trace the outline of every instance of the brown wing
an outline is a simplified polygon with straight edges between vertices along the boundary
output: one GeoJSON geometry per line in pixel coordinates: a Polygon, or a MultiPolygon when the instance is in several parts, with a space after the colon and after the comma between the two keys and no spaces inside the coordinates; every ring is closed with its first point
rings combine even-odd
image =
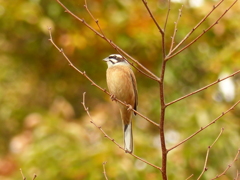
{"type": "MultiPolygon", "coordinates": [[[[138,100],[138,96],[137,85],[135,75],[134,76],[132,69],[130,74],[132,82],[135,95],[135,100],[134,109],[137,110],[138,100]]],[[[136,115],[135,111],[134,114],[136,115]]]]}

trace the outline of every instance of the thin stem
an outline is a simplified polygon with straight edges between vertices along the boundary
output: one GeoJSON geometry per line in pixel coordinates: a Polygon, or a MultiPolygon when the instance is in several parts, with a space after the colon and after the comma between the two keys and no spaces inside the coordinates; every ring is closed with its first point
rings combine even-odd
{"type": "Polygon", "coordinates": [[[167,25],[170,12],[171,8],[170,9],[171,5],[171,0],[168,0],[168,9],[165,22],[164,25],[164,33],[166,31],[166,27],[167,25]]]}
{"type": "Polygon", "coordinates": [[[161,34],[165,33],[164,32],[156,20],[151,11],[149,7],[148,6],[147,0],[142,0],[142,1],[150,16],[154,22],[158,29],[161,34]]]}
{"type": "Polygon", "coordinates": [[[237,173],[235,178],[234,179],[234,180],[238,180],[238,178],[240,174],[238,170],[237,169],[237,173]]]}
{"type": "Polygon", "coordinates": [[[229,164],[225,170],[220,174],[215,177],[216,178],[210,179],[213,180],[218,179],[220,177],[224,175],[225,175],[226,172],[233,166],[234,162],[236,162],[238,159],[239,154],[240,156],[240,149],[238,149],[238,151],[234,159],[231,164],[229,164]]]}
{"type": "Polygon", "coordinates": [[[221,79],[219,79],[212,83],[197,90],[181,97],[173,101],[166,104],[166,106],[168,106],[177,102],[188,97],[190,97],[190,96],[202,91],[222,81],[234,76],[239,73],[240,73],[240,70],[237,71],[228,76],[221,79]]]}
{"type": "Polygon", "coordinates": [[[21,168],[20,167],[20,172],[22,176],[23,180],[26,180],[26,178],[23,173],[21,168]]]}
{"type": "Polygon", "coordinates": [[[213,6],[213,8],[211,12],[206,16],[191,30],[189,34],[187,34],[183,40],[170,52],[169,53],[166,58],[166,61],[170,59],[175,56],[181,52],[186,49],[194,43],[207,32],[211,29],[212,29],[212,27],[219,23],[219,22],[222,18],[232,7],[238,0],[235,0],[225,11],[215,22],[206,29],[199,35],[193,40],[185,46],[178,51],[173,54],[174,51],[189,37],[199,26],[212,12],[212,11],[216,9],[216,7],[218,7],[222,1],[225,1],[223,0],[221,1],[217,4],[218,5],[213,6]]]}
{"type": "Polygon", "coordinates": [[[178,18],[176,22],[174,22],[175,25],[173,35],[171,38],[172,39],[170,48],[169,52],[171,52],[174,44],[175,42],[175,38],[178,28],[177,30],[178,23],[180,19],[181,18],[183,5],[182,6],[179,10],[179,13],[178,18]]]}
{"type": "Polygon", "coordinates": [[[201,173],[197,179],[198,180],[201,178],[205,171],[206,172],[208,170],[207,165],[208,160],[209,156],[210,150],[220,137],[222,134],[224,130],[224,128],[221,128],[221,130],[218,136],[212,144],[213,145],[209,146],[208,147],[205,160],[203,169],[201,173]]]}
{"type": "Polygon", "coordinates": [[[194,176],[194,174],[193,174],[189,176],[186,180],[188,180],[194,176]]]}
{"type": "Polygon", "coordinates": [[[173,148],[168,149],[168,152],[172,150],[181,145],[196,135],[211,125],[215,123],[222,117],[226,114],[228,113],[236,107],[240,102],[240,100],[238,101],[232,106],[227,110],[220,115],[215,119],[207,125],[205,127],[201,127],[200,129],[184,140],[172,147],[173,148]]]}
{"type": "MultiPolygon", "coordinates": [[[[102,134],[103,132],[104,136],[105,137],[111,141],[121,149],[125,152],[124,148],[121,146],[112,138],[102,129],[102,127],[97,125],[94,121],[89,111],[88,107],[86,107],[85,101],[86,97],[85,99],[86,92],[84,92],[83,95],[83,99],[82,103],[83,107],[87,114],[90,119],[90,123],[91,123],[101,131],[102,134]]],[[[132,153],[127,153],[134,157],[147,164],[161,171],[161,168],[143,159],[132,153]]]]}
{"type": "MultiPolygon", "coordinates": [[[[91,84],[99,89],[110,96],[111,97],[112,95],[105,89],[98,85],[87,75],[85,71],[82,71],[77,68],[66,55],[63,50],[64,49],[59,48],[55,43],[53,40],[51,33],[51,28],[48,28],[49,32],[49,36],[50,36],[49,40],[60,53],[62,53],[62,54],[67,61],[68,61],[69,65],[79,73],[84,76],[87,80],[91,82],[91,84]]],[[[129,109],[130,110],[134,112],[152,124],[158,127],[159,127],[159,125],[153,121],[151,120],[147,117],[143,115],[134,109],[132,107],[131,109],[129,105],[116,98],[114,100],[130,108],[129,109]]]]}
{"type": "Polygon", "coordinates": [[[101,163],[103,164],[103,173],[106,180],[108,180],[106,172],[105,166],[107,162],[105,162],[101,163]]]}
{"type": "Polygon", "coordinates": [[[87,0],[85,0],[85,2],[84,6],[86,10],[88,13],[89,15],[90,13],[90,15],[97,25],[102,35],[105,37],[105,36],[99,24],[98,18],[97,20],[92,14],[88,7],[87,2],[87,0]]]}

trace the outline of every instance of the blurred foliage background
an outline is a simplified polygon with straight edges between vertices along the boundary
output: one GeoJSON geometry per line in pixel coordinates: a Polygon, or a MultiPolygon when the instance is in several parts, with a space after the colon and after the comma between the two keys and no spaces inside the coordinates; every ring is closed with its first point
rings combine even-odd
{"type": "MultiPolygon", "coordinates": [[[[63,10],[55,0],[16,0],[12,1],[0,0],[0,143],[0,180],[21,179],[20,167],[27,179],[31,179],[35,173],[38,179],[53,179],[64,180],[87,179],[91,180],[104,179],[102,163],[107,161],[106,170],[109,179],[160,179],[160,172],[125,153],[104,137],[98,129],[91,124],[81,104],[83,92],[87,92],[86,97],[86,103],[95,122],[100,126],[113,138],[122,145],[123,138],[120,117],[116,104],[105,94],[94,87],[82,76],[70,67],[64,58],[53,46],[49,41],[48,27],[52,27],[53,39],[79,69],[86,72],[99,85],[106,88],[105,73],[107,66],[101,61],[105,57],[116,52],[112,47],[63,10]]],[[[237,3],[214,28],[186,50],[169,61],[167,65],[165,82],[166,102],[171,101],[206,85],[218,79],[239,70],[240,64],[240,15],[239,3],[237,3]]],[[[88,7],[98,20],[106,36],[156,74],[160,75],[161,53],[161,41],[160,34],[148,14],[141,1],[133,0],[98,0],[92,1],[88,0],[88,7]]],[[[240,145],[240,109],[239,104],[233,111],[183,145],[169,153],[168,167],[169,179],[185,179],[193,173],[195,180],[201,172],[204,164],[207,148],[215,139],[219,133],[221,128],[225,128],[223,135],[210,151],[208,170],[202,179],[209,179],[224,171],[227,166],[234,158],[240,145]]],[[[166,117],[166,136],[167,146],[171,147],[210,122],[233,105],[240,98],[239,93],[240,77],[238,75],[232,78],[168,107],[166,117]]],[[[161,165],[161,153],[158,129],[136,115],[134,119],[134,136],[135,154],[159,166],[161,165]]],[[[139,96],[139,111],[153,120],[159,123],[159,93],[158,84],[135,71],[138,84],[139,96]]],[[[184,1],[182,15],[178,27],[176,42],[180,41],[212,8],[218,1],[184,1]]],[[[84,0],[71,1],[61,0],[70,10],[96,28],[95,24],[84,8],[84,0]]],[[[222,14],[233,1],[227,0],[192,34],[187,43],[208,27],[222,14]]],[[[166,34],[166,47],[169,49],[175,22],[182,2],[171,2],[171,9],[166,34]]],[[[163,27],[167,11],[167,1],[149,1],[149,6],[161,26],[163,27]]],[[[236,176],[237,169],[240,170],[240,162],[236,161],[234,165],[221,179],[228,180],[236,176]]]]}

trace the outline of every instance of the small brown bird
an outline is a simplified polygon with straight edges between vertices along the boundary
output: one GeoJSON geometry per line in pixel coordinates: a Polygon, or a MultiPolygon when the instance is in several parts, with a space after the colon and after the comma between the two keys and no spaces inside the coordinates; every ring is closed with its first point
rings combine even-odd
{"type": "MultiPolygon", "coordinates": [[[[107,63],[108,67],[106,75],[108,88],[111,94],[118,99],[127,104],[131,105],[133,109],[137,110],[138,100],[138,96],[136,80],[135,76],[128,62],[121,55],[117,54],[113,54],[108,57],[104,59],[103,60],[107,63]]],[[[124,134],[124,144],[125,152],[128,153],[132,153],[133,149],[132,123],[131,118],[132,120],[132,111],[128,110],[128,107],[125,106],[119,103],[119,107],[122,120],[123,124],[124,134]]]]}

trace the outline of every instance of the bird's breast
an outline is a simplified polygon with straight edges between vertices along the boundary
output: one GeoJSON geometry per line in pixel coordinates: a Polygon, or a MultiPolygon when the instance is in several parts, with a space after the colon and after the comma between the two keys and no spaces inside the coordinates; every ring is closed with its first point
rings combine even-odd
{"type": "Polygon", "coordinates": [[[119,67],[118,66],[114,67],[108,68],[107,73],[107,82],[110,93],[114,95],[114,96],[122,101],[127,102],[125,103],[133,104],[135,94],[134,96],[134,94],[133,83],[131,78],[131,74],[130,74],[132,70],[127,66],[123,66],[119,67]]]}

